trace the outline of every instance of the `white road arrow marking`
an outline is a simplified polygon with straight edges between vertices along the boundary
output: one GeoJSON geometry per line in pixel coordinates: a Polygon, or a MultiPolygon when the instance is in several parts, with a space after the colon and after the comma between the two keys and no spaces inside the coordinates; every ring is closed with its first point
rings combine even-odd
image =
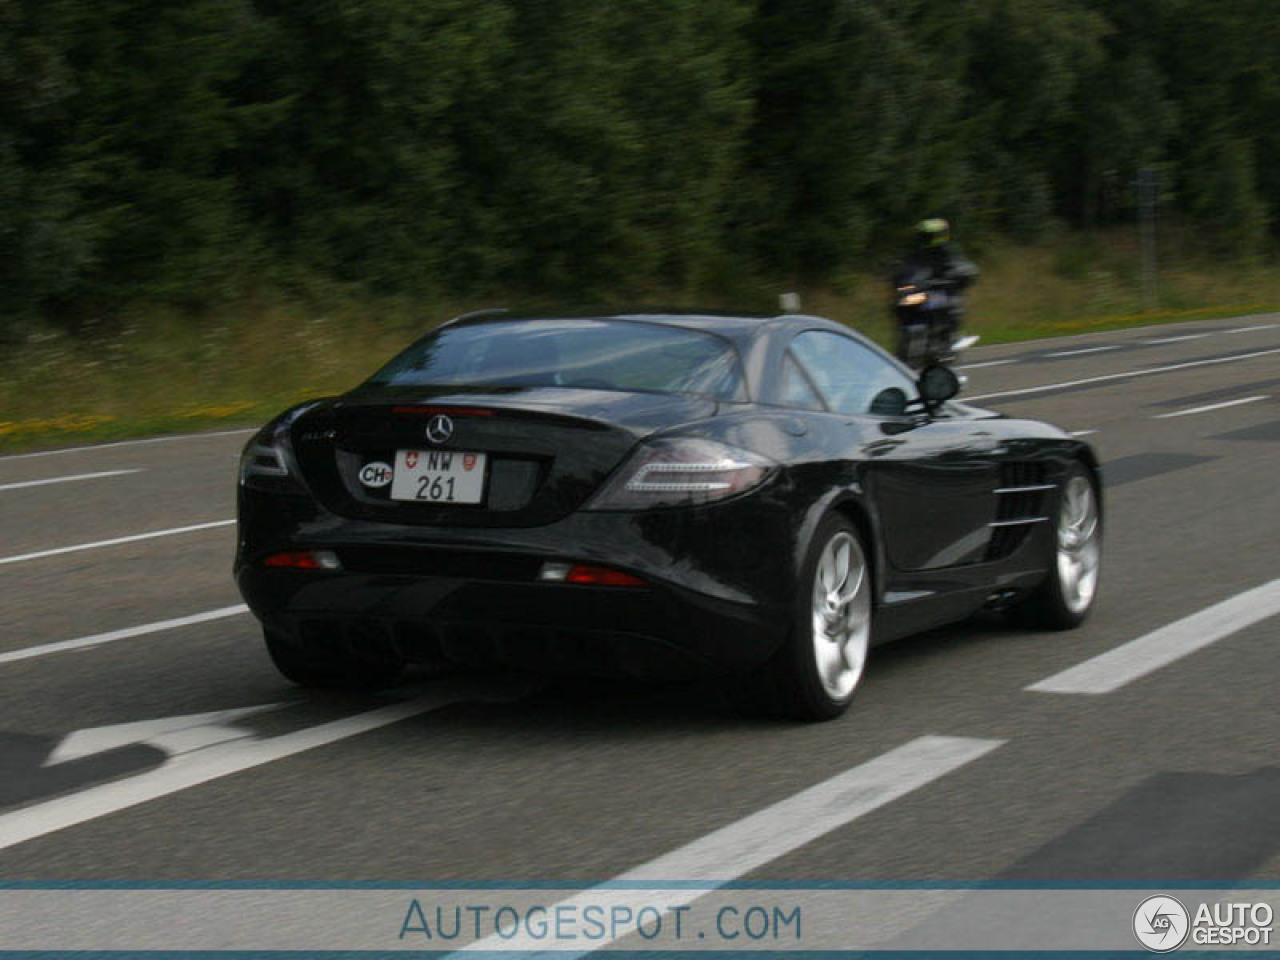
{"type": "Polygon", "coordinates": [[[242,737],[170,758],[162,765],[152,770],[0,814],[0,850],[215,780],[379,729],[449,705],[466,702],[495,703],[519,700],[537,690],[537,685],[523,678],[477,681],[458,679],[454,682],[437,684],[420,696],[281,735],[266,738],[242,737]]]}
{"type": "Polygon", "coordinates": [[[237,719],[289,706],[288,701],[191,715],[170,717],[103,726],[76,731],[66,736],[44,762],[43,766],[47,767],[133,744],[144,744],[157,747],[173,757],[220,743],[251,737],[252,733],[233,725],[237,719]]]}

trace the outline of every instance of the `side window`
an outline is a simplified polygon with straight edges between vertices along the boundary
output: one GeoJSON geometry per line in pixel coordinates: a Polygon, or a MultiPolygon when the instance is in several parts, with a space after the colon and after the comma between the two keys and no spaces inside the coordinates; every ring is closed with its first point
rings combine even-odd
{"type": "Polygon", "coordinates": [[[792,354],[788,351],[783,360],[782,402],[786,407],[814,410],[825,410],[823,402],[816,392],[809,378],[798,364],[792,354]]]}
{"type": "Polygon", "coordinates": [[[915,385],[897,369],[877,354],[853,339],[824,331],[810,331],[799,334],[792,342],[791,350],[830,408],[842,413],[894,416],[903,414],[909,400],[916,395],[915,385]]]}

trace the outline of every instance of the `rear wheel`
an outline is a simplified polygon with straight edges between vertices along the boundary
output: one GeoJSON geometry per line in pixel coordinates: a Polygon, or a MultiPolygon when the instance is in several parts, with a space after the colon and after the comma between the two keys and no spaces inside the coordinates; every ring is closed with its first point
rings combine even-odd
{"type": "Polygon", "coordinates": [[[1021,605],[1021,612],[1035,624],[1052,629],[1070,629],[1082,623],[1092,609],[1098,585],[1101,561],[1101,519],[1095,482],[1085,467],[1077,463],[1070,468],[1062,487],[1055,524],[1054,555],[1048,578],[1021,605]]]}
{"type": "Polygon", "coordinates": [[[344,654],[337,651],[314,652],[306,650],[287,637],[266,630],[264,634],[268,652],[274,664],[281,674],[293,683],[306,687],[350,689],[370,689],[389,685],[399,676],[405,665],[403,659],[393,657],[375,658],[344,654]]]}
{"type": "Polygon", "coordinates": [[[795,620],[788,640],[738,701],[754,711],[809,721],[829,720],[844,713],[860,685],[869,651],[873,608],[871,569],[858,531],[845,519],[833,516],[825,520],[817,531],[798,584],[795,620]]]}

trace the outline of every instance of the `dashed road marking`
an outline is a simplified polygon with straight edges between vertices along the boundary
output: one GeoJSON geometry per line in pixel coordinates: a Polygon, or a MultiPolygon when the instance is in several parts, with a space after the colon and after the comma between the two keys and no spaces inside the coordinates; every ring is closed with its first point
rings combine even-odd
{"type": "Polygon", "coordinates": [[[1180,410],[1163,414],[1155,415],[1153,419],[1167,419],[1214,411],[1251,403],[1267,399],[1267,394],[1248,397],[1180,410]]]}
{"type": "Polygon", "coordinates": [[[1212,334],[1207,333],[1199,333],[1150,339],[1141,342],[1150,345],[1158,345],[1176,343],[1205,338],[1212,334]]]}
{"type": "Polygon", "coordinates": [[[1246,360],[1280,353],[1280,347],[1221,357],[1216,357],[1161,366],[1127,371],[1068,381],[1064,381],[1002,391],[966,398],[966,402],[1027,395],[1074,387],[1114,381],[1162,373],[1246,360]]]}
{"type": "Polygon", "coordinates": [[[125,469],[81,474],[4,484],[0,484],[0,491],[11,490],[95,479],[135,474],[144,471],[140,469],[125,469]]]}
{"type": "Polygon", "coordinates": [[[1228,329],[1219,332],[1225,334],[1240,334],[1273,329],[1280,327],[1280,323],[1267,323],[1265,324],[1251,325],[1228,329]]]}
{"type": "Polygon", "coordinates": [[[1095,695],[1109,693],[1245,628],[1280,613],[1280,578],[1206,608],[1025,688],[1036,692],[1095,695]]]}
{"type": "Polygon", "coordinates": [[[1021,362],[1021,358],[1009,358],[1003,359],[970,363],[957,366],[958,370],[967,370],[1005,365],[1021,362]]]}
{"type": "Polygon", "coordinates": [[[188,434],[179,434],[119,441],[19,454],[0,456],[0,462],[64,455],[121,447],[154,444],[174,441],[202,439],[251,434],[260,429],[256,427],[188,434]]]}
{"type": "Polygon", "coordinates": [[[1047,353],[1043,356],[1056,358],[1065,357],[1069,357],[1117,350],[1121,348],[1117,345],[1104,345],[1099,346],[1047,353]]]}
{"type": "Polygon", "coordinates": [[[121,640],[144,636],[248,613],[248,606],[239,604],[190,615],[92,635],[4,652],[0,652],[0,664],[16,662],[62,652],[90,648],[121,640]]]}
{"type": "Polygon", "coordinates": [[[145,540],[207,530],[231,525],[235,523],[234,518],[132,535],[106,540],[80,544],[0,558],[0,565],[11,564],[88,550],[108,547],[145,540]]]}
{"type": "MultiPolygon", "coordinates": [[[[555,905],[581,911],[585,906],[633,897],[634,888],[653,883],[655,890],[646,889],[646,902],[665,915],[720,887],[980,758],[1003,745],[1007,741],[930,735],[911,741],[633,869],[604,884],[555,905]],[[673,889],[669,884],[678,879],[683,886],[673,889]]],[[[523,933],[515,940],[500,940],[494,936],[471,943],[457,953],[522,950],[538,951],[540,942],[523,933]]],[[[594,940],[589,951],[554,954],[560,960],[584,956],[611,943],[615,938],[594,940]]]]}

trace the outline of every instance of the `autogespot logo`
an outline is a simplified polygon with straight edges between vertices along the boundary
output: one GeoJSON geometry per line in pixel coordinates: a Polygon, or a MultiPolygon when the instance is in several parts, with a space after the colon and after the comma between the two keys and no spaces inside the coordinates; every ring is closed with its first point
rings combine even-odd
{"type": "Polygon", "coordinates": [[[426,439],[435,444],[443,444],[451,438],[454,428],[451,419],[443,414],[435,416],[430,420],[426,429],[426,439]]]}
{"type": "Polygon", "coordinates": [[[1139,905],[1133,917],[1133,928],[1135,936],[1146,949],[1158,953],[1172,952],[1184,943],[1189,931],[1190,917],[1185,907],[1175,898],[1165,895],[1158,895],[1147,898],[1139,905]]]}

